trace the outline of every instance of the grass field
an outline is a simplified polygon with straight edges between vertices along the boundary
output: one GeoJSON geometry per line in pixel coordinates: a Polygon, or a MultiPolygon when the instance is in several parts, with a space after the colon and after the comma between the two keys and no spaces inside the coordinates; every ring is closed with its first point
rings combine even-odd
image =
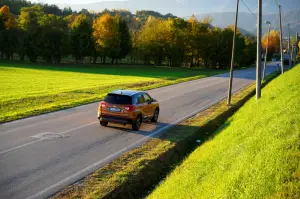
{"type": "Polygon", "coordinates": [[[14,63],[0,63],[0,122],[3,122],[34,115],[70,107],[96,101],[104,97],[107,92],[118,88],[139,89],[143,90],[181,82],[205,77],[225,72],[218,70],[196,70],[180,68],[171,68],[136,66],[100,66],[96,67],[76,66],[62,66],[34,65],[14,63]]]}
{"type": "Polygon", "coordinates": [[[300,91],[299,87],[300,83],[300,64],[298,66],[277,78],[264,88],[262,94],[262,98],[257,102],[254,97],[248,102],[216,132],[216,136],[199,147],[180,165],[148,196],[148,199],[181,198],[300,198],[300,103],[300,91]]]}

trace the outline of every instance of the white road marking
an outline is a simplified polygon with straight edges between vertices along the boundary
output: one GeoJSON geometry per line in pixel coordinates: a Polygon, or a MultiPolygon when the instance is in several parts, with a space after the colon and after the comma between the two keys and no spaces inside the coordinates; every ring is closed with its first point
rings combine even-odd
{"type": "Polygon", "coordinates": [[[155,131],[148,136],[145,136],[145,137],[114,153],[95,163],[79,171],[68,177],[64,178],[64,179],[33,195],[27,198],[27,199],[31,199],[46,198],[51,196],[52,194],[57,192],[69,185],[84,177],[89,175],[101,167],[101,165],[106,163],[116,158],[121,155],[125,152],[136,147],[149,140],[154,136],[159,134],[168,129],[182,122],[187,119],[192,117],[198,113],[202,111],[223,100],[228,95],[223,95],[220,99],[216,100],[209,104],[173,122],[155,131]]]}
{"type": "Polygon", "coordinates": [[[40,141],[42,140],[40,139],[41,140],[36,140],[25,144],[14,147],[0,152],[0,155],[2,155],[9,152],[16,150],[20,148],[27,147],[25,146],[31,145],[40,141]]]}
{"type": "MultiPolygon", "coordinates": [[[[42,138],[37,140],[36,140],[25,144],[14,147],[0,152],[0,155],[2,155],[9,152],[25,147],[36,143],[44,140],[48,140],[46,138],[42,138]]],[[[93,125],[94,124],[99,122],[93,122],[91,123],[77,127],[60,133],[57,133],[57,135],[60,135],[73,131],[83,128],[87,126],[93,125]]]]}
{"type": "MultiPolygon", "coordinates": [[[[3,132],[0,132],[0,135],[6,135],[10,133],[14,132],[21,129],[22,128],[29,128],[38,125],[42,125],[40,124],[46,123],[50,121],[56,120],[59,118],[55,117],[57,118],[53,118],[33,123],[34,124],[23,125],[19,127],[16,127],[12,129],[7,130],[3,132]]],[[[59,112],[68,111],[73,109],[75,108],[72,108],[68,109],[62,110],[55,112],[53,112],[49,113],[34,117],[27,118],[19,120],[8,122],[0,125],[7,126],[20,122],[25,121],[29,119],[33,119],[37,117],[45,117],[49,115],[53,115],[59,113],[59,112]]],[[[59,119],[61,120],[65,118],[72,117],[75,115],[82,114],[82,112],[77,112],[79,113],[75,113],[69,114],[65,116],[60,116],[59,119]]],[[[79,107],[74,107],[77,108],[79,107]]],[[[89,112],[91,111],[86,111],[89,112]]]]}

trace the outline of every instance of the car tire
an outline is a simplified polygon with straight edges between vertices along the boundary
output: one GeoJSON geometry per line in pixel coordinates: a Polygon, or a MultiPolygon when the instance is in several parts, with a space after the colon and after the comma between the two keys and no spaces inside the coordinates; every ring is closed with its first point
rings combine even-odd
{"type": "Polygon", "coordinates": [[[100,121],[100,125],[104,127],[107,127],[108,123],[109,122],[104,121],[100,121]]]}
{"type": "Polygon", "coordinates": [[[159,111],[160,110],[156,109],[153,116],[151,120],[151,122],[156,123],[158,120],[159,115],[159,111]]]}
{"type": "Polygon", "coordinates": [[[132,126],[132,130],[137,131],[139,130],[142,122],[142,117],[143,116],[139,115],[136,120],[133,121],[132,126]]]}

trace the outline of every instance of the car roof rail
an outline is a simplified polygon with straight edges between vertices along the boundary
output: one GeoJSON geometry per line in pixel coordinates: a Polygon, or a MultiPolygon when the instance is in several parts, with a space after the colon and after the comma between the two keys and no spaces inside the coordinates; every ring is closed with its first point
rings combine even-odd
{"type": "Polygon", "coordinates": [[[110,92],[113,92],[117,91],[121,90],[121,91],[125,89],[122,88],[117,89],[110,92]]]}

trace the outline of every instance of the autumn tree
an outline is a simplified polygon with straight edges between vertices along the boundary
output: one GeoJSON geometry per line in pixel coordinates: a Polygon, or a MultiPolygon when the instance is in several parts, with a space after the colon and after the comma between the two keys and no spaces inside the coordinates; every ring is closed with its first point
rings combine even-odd
{"type": "Polygon", "coordinates": [[[156,65],[161,65],[162,63],[165,59],[167,55],[168,39],[167,40],[168,35],[167,24],[165,20],[160,19],[153,17],[149,17],[147,21],[141,30],[141,31],[138,38],[138,43],[139,53],[141,57],[141,58],[144,62],[149,64],[152,60],[156,65]]]}
{"type": "MultiPolygon", "coordinates": [[[[21,0],[15,1],[6,1],[10,6],[4,6],[2,1],[0,12],[0,57],[11,59],[16,52],[22,61],[26,56],[32,62],[36,62],[39,57],[44,61],[59,63],[64,56],[72,55],[76,63],[83,63],[84,58],[90,57],[90,61],[96,62],[99,56],[104,64],[105,58],[110,57],[112,65],[129,54],[133,64],[142,62],[149,64],[176,66],[184,66],[210,68],[228,68],[231,56],[233,31],[233,25],[223,29],[211,26],[212,19],[208,17],[200,21],[193,15],[188,21],[169,14],[164,15],[151,11],[137,11],[134,16],[130,11],[122,9],[110,10],[106,9],[99,13],[84,9],[77,13],[68,8],[61,10],[56,5],[40,4],[34,4],[21,0]]],[[[236,66],[242,66],[250,64],[255,60],[255,39],[245,36],[238,30],[236,48],[236,66]]],[[[279,44],[278,33],[271,32],[269,48],[271,53],[277,51],[279,44]]],[[[266,36],[262,43],[266,45],[266,36]]]]}
{"type": "Polygon", "coordinates": [[[87,56],[91,55],[91,49],[92,41],[91,37],[92,29],[89,18],[85,15],[84,14],[80,14],[80,15],[75,16],[74,20],[70,23],[69,28],[70,26],[70,50],[72,55],[77,63],[83,63],[83,60],[85,56],[87,56]]]}
{"type": "Polygon", "coordinates": [[[266,49],[268,42],[268,37],[269,39],[268,52],[271,56],[272,55],[277,52],[279,52],[280,46],[280,33],[278,31],[272,30],[271,29],[270,34],[267,33],[263,36],[262,41],[262,45],[263,49],[266,49]]]}
{"type": "Polygon", "coordinates": [[[109,56],[111,59],[113,64],[115,60],[123,58],[130,52],[132,44],[131,38],[128,27],[125,21],[119,16],[111,16],[110,14],[106,14],[99,17],[94,21],[93,26],[93,37],[95,41],[97,50],[103,53],[104,56],[109,56]]]}
{"type": "Polygon", "coordinates": [[[8,59],[12,59],[13,57],[13,53],[17,52],[18,44],[18,31],[17,24],[15,18],[10,12],[10,10],[8,6],[2,6],[0,10],[0,52],[1,56],[0,57],[3,58],[4,56],[8,59]]]}

